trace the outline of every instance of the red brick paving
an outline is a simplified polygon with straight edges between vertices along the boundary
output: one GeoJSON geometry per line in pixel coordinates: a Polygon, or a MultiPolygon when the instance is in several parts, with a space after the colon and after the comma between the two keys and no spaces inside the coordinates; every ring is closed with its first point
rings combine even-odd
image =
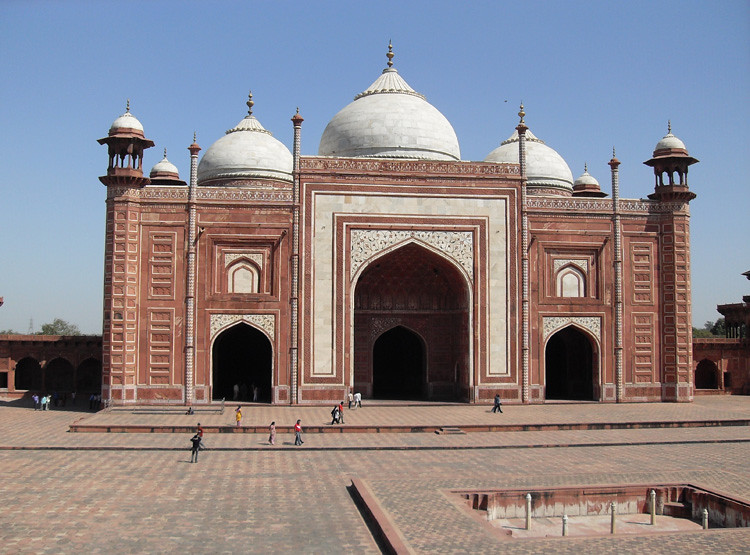
{"type": "MultiPolygon", "coordinates": [[[[494,552],[699,552],[748,552],[749,529],[718,530],[634,536],[505,540],[449,500],[448,490],[508,487],[537,487],[615,483],[694,482],[750,500],[750,431],[748,426],[650,429],[481,433],[442,435],[423,433],[358,434],[305,434],[305,446],[294,448],[291,434],[279,433],[276,448],[265,445],[265,434],[205,434],[209,449],[201,453],[199,464],[189,465],[188,434],[91,434],[67,432],[69,425],[78,418],[96,422],[191,421],[222,427],[232,414],[154,415],[117,411],[93,415],[64,411],[41,412],[0,405],[0,464],[4,477],[0,486],[0,553],[69,553],[182,551],[187,553],[254,552],[374,553],[380,551],[347,489],[353,476],[363,478],[410,548],[419,553],[494,552]]],[[[503,415],[488,414],[489,406],[369,406],[345,413],[346,423],[464,425],[499,420],[516,423],[714,420],[750,418],[750,397],[701,397],[693,404],[507,406],[503,415]]],[[[326,408],[252,406],[247,410],[244,422],[286,424],[302,417],[303,424],[328,419],[326,408]]]]}

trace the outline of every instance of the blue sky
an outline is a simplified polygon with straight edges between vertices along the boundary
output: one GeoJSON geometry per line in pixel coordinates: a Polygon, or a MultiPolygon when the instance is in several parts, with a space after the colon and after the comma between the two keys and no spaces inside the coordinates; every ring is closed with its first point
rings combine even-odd
{"type": "Polygon", "coordinates": [[[564,157],[576,177],[585,165],[610,193],[608,160],[615,145],[620,165],[621,197],[643,198],[653,190],[653,171],[644,165],[671,118],[673,131],[701,163],[690,168],[689,184],[699,197],[691,203],[691,223],[694,325],[717,319],[716,304],[739,302],[750,286],[741,273],[750,269],[748,233],[749,179],[750,1],[606,2],[458,2],[454,1],[202,2],[55,2],[4,0],[0,3],[0,211],[0,294],[6,301],[0,312],[0,328],[27,332],[31,319],[35,330],[59,316],[89,333],[101,333],[105,191],[97,177],[107,172],[107,149],[97,144],[130,98],[131,110],[157,145],[145,154],[146,169],[160,161],[164,147],[184,180],[189,176],[189,145],[196,130],[203,151],[245,116],[248,89],[254,93],[254,114],[272,134],[291,148],[291,117],[298,106],[303,117],[302,154],[315,154],[326,122],[375,80],[385,66],[388,40],[392,39],[398,72],[452,122],[465,160],[481,160],[513,132],[520,100],[525,103],[529,128],[564,157]]]}

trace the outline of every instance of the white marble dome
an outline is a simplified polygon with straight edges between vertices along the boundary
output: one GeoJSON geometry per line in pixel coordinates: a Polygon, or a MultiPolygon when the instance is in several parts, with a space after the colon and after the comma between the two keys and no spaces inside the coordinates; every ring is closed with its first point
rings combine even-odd
{"type": "Polygon", "coordinates": [[[166,148],[165,150],[163,159],[153,166],[150,172],[150,177],[155,178],[164,175],[174,175],[175,177],[179,177],[179,173],[177,167],[173,164],[167,159],[166,148]]]}
{"type": "MultiPolygon", "coordinates": [[[[527,130],[526,135],[526,165],[527,183],[528,187],[547,188],[555,188],[564,191],[572,191],[573,179],[572,172],[563,158],[554,150],[527,130]]],[[[486,157],[484,162],[519,164],[519,141],[518,132],[514,131],[512,135],[486,157]]]]}
{"type": "Polygon", "coordinates": [[[139,131],[142,135],[144,130],[140,121],[130,113],[129,101],[128,100],[126,111],[124,114],[115,119],[110,127],[109,132],[110,136],[120,130],[132,130],[139,131]]]}
{"type": "Polygon", "coordinates": [[[576,187],[583,187],[596,186],[598,189],[600,186],[599,182],[587,171],[587,167],[585,167],[584,173],[575,180],[573,186],[576,187]]]}
{"type": "Polygon", "coordinates": [[[671,121],[668,124],[668,132],[657,144],[654,149],[654,153],[660,150],[671,149],[681,149],[687,151],[685,144],[678,138],[672,134],[671,129],[671,121]]]}
{"type": "Polygon", "coordinates": [[[414,91],[393,67],[387,67],[373,84],[333,117],[325,129],[320,142],[318,154],[322,156],[390,158],[436,160],[460,160],[460,150],[455,131],[447,119],[433,106],[426,101],[424,96],[414,91]]]}
{"type": "MultiPolygon", "coordinates": [[[[199,164],[197,171],[198,185],[219,180],[269,179],[292,182],[293,162],[292,154],[285,145],[273,137],[249,111],[247,116],[207,149],[199,164]]],[[[252,107],[251,100],[248,105],[252,107]]]]}

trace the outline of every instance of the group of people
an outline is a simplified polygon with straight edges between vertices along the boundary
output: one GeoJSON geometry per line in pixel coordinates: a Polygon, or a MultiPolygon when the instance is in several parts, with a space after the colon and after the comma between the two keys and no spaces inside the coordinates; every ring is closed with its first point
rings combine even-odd
{"type": "MultiPolygon", "coordinates": [[[[49,410],[53,404],[56,407],[61,406],[65,407],[68,399],[68,393],[66,392],[61,395],[57,392],[53,392],[52,394],[43,394],[41,397],[36,393],[31,396],[35,410],[49,410]]],[[[70,397],[73,405],[75,405],[76,396],[76,392],[71,392],[70,397]]]]}
{"type": "MultiPolygon", "coordinates": [[[[205,449],[203,441],[204,430],[199,421],[195,433],[191,438],[191,463],[198,463],[198,454],[200,450],[205,449]]],[[[295,438],[294,445],[302,445],[304,442],[301,435],[302,433],[301,419],[298,418],[294,426],[295,438]]],[[[272,421],[269,427],[269,436],[268,441],[270,445],[275,445],[276,437],[276,422],[272,421]]]]}
{"type": "Polygon", "coordinates": [[[358,392],[353,394],[349,391],[348,398],[348,408],[352,410],[352,406],[362,408],[361,399],[361,393],[358,392]]]}
{"type": "Polygon", "coordinates": [[[248,400],[248,394],[250,392],[252,402],[259,402],[260,396],[259,387],[253,383],[250,387],[249,392],[246,383],[239,384],[235,383],[233,386],[233,401],[242,400],[248,400]]]}

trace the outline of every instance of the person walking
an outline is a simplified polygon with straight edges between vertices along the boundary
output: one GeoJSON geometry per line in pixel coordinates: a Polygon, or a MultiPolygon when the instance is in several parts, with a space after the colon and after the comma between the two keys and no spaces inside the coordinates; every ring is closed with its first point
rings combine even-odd
{"type": "Polygon", "coordinates": [[[202,438],[204,434],[204,431],[202,427],[200,422],[197,423],[197,427],[196,434],[198,435],[202,438]]]}
{"type": "Polygon", "coordinates": [[[338,424],[340,416],[339,407],[338,405],[335,405],[331,411],[332,419],[331,425],[338,424]]]}
{"type": "Polygon", "coordinates": [[[301,445],[305,442],[301,439],[302,428],[301,425],[301,421],[302,420],[298,419],[294,427],[295,435],[295,445],[301,445]]]}
{"type": "Polygon", "coordinates": [[[239,427],[241,426],[242,414],[241,405],[238,405],[237,409],[235,411],[236,426],[239,427]]]}
{"type": "Polygon", "coordinates": [[[339,422],[342,424],[344,424],[343,410],[343,402],[342,402],[338,404],[339,414],[339,422]]]}
{"type": "Polygon", "coordinates": [[[348,394],[348,409],[351,410],[354,399],[354,397],[352,393],[350,391],[348,394]]]}
{"type": "Polygon", "coordinates": [[[198,452],[202,447],[202,438],[200,433],[196,433],[191,439],[191,445],[192,443],[191,452],[191,463],[198,463],[198,452]]]}
{"type": "Polygon", "coordinates": [[[501,403],[500,396],[499,394],[496,394],[494,398],[494,405],[491,412],[494,413],[498,412],[502,413],[501,403]]]}
{"type": "Polygon", "coordinates": [[[361,393],[358,392],[354,394],[354,401],[355,407],[359,407],[360,408],[362,407],[361,400],[361,393]]]}
{"type": "Polygon", "coordinates": [[[270,424],[269,429],[269,438],[268,440],[270,445],[275,445],[276,432],[275,421],[274,421],[270,424]]]}
{"type": "Polygon", "coordinates": [[[38,395],[33,393],[32,398],[34,406],[34,411],[39,410],[40,404],[40,400],[38,395]]]}

